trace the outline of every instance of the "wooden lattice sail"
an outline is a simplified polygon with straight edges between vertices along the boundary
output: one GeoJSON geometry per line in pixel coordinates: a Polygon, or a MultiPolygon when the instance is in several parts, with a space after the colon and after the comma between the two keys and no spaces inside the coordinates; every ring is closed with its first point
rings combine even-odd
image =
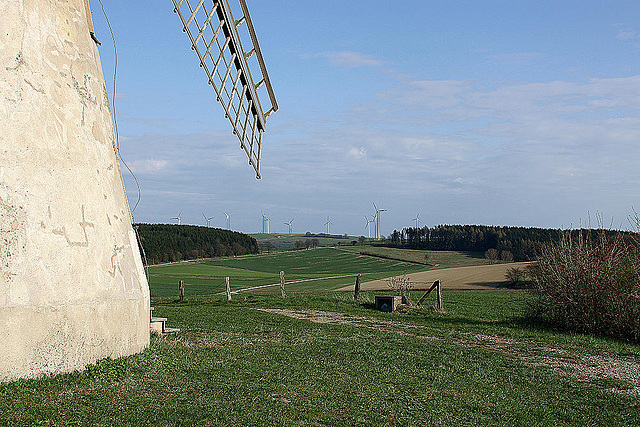
{"type": "Polygon", "coordinates": [[[236,20],[227,0],[174,0],[174,10],[179,16],[192,45],[207,76],[208,82],[213,88],[232,126],[233,132],[239,139],[241,148],[245,151],[256,173],[257,178],[260,178],[260,163],[262,139],[267,117],[278,109],[278,107],[245,0],[239,0],[242,16],[236,20]],[[267,91],[270,107],[265,113],[260,100],[259,91],[263,84],[267,91]],[[247,40],[251,45],[247,51],[243,46],[239,32],[240,28],[249,33],[247,40]],[[254,81],[249,61],[254,58],[258,62],[253,72],[259,74],[254,81]]]}

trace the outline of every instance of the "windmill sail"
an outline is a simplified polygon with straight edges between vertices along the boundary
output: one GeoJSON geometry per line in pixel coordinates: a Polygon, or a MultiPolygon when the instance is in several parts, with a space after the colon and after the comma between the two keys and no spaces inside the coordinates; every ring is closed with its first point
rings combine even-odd
{"type": "Polygon", "coordinates": [[[278,109],[278,107],[245,0],[238,0],[242,11],[242,18],[235,20],[228,0],[174,0],[174,10],[178,15],[191,42],[192,48],[198,56],[200,63],[208,78],[208,82],[213,88],[232,126],[233,132],[239,139],[241,148],[245,151],[258,179],[260,178],[260,163],[262,139],[267,117],[278,109]],[[264,112],[258,93],[263,84],[267,91],[270,108],[264,112]],[[247,31],[251,45],[249,51],[243,48],[239,31],[247,31]],[[254,57],[257,62],[259,75],[254,81],[248,61],[254,57]]]}

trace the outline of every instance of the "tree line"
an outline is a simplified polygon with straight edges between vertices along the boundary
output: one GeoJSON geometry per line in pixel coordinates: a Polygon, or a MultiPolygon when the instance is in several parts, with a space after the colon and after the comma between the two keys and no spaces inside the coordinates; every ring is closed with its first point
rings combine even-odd
{"type": "Polygon", "coordinates": [[[232,231],[200,226],[164,224],[141,224],[134,225],[138,233],[141,245],[145,255],[147,264],[154,264],[192,259],[239,255],[258,253],[258,245],[255,239],[243,233],[232,231]]]}
{"type": "MultiPolygon", "coordinates": [[[[486,226],[482,225],[439,225],[432,228],[426,226],[421,228],[410,227],[404,228],[400,231],[394,230],[387,239],[381,243],[385,246],[414,249],[441,250],[472,251],[510,254],[508,260],[521,261],[527,261],[534,260],[546,244],[559,241],[565,231],[557,229],[550,229],[529,227],[486,226]]],[[[630,236],[633,233],[608,230],[582,229],[568,231],[569,234],[577,237],[580,233],[592,235],[595,240],[602,233],[611,236],[622,233],[630,236]]]]}

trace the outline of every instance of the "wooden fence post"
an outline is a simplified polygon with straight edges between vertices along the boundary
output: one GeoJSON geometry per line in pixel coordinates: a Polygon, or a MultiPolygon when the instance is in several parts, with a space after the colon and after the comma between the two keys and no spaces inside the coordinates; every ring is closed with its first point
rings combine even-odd
{"type": "Polygon", "coordinates": [[[229,277],[225,277],[226,287],[226,291],[227,301],[231,301],[232,297],[231,296],[230,283],[230,279],[229,277]]]}
{"type": "Polygon", "coordinates": [[[437,295],[436,310],[439,312],[443,312],[443,304],[441,288],[441,283],[438,279],[437,284],[437,295]]]}
{"type": "Polygon", "coordinates": [[[182,301],[184,300],[184,283],[181,279],[178,284],[179,286],[179,300],[182,301]]]}
{"type": "Polygon", "coordinates": [[[358,274],[356,278],[354,293],[354,301],[357,301],[359,296],[360,291],[361,279],[361,274],[358,274]]]}
{"type": "Polygon", "coordinates": [[[435,309],[439,312],[443,312],[443,304],[441,286],[441,280],[436,280],[430,288],[422,297],[418,302],[418,305],[421,305],[430,293],[435,289],[436,291],[436,302],[435,309]]]}
{"type": "Polygon", "coordinates": [[[285,273],[284,271],[280,271],[280,284],[281,294],[282,298],[286,298],[285,289],[284,290],[285,278],[285,273]]]}

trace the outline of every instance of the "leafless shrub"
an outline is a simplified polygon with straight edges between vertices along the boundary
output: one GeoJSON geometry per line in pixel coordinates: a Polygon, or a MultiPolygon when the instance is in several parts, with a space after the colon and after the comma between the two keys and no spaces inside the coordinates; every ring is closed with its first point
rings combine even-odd
{"type": "MultiPolygon", "coordinates": [[[[583,231],[577,233],[563,232],[559,242],[545,246],[539,255],[538,260],[530,269],[536,292],[536,297],[531,306],[534,316],[561,327],[579,332],[592,333],[636,341],[640,341],[640,246],[635,234],[625,233],[611,233],[601,228],[594,233],[583,231]]],[[[640,222],[636,214],[634,221],[640,228],[640,222]]]]}
{"type": "Polygon", "coordinates": [[[511,251],[507,250],[502,250],[500,253],[500,259],[505,262],[512,262],[514,261],[514,257],[511,251]]]}
{"type": "Polygon", "coordinates": [[[499,258],[499,251],[496,249],[492,248],[485,251],[484,257],[488,260],[490,264],[493,264],[497,262],[499,258]]]}
{"type": "Polygon", "coordinates": [[[414,305],[410,298],[410,293],[413,289],[415,284],[405,275],[401,276],[397,276],[387,279],[387,286],[388,286],[397,293],[399,293],[403,298],[403,303],[405,304],[414,305]]]}

